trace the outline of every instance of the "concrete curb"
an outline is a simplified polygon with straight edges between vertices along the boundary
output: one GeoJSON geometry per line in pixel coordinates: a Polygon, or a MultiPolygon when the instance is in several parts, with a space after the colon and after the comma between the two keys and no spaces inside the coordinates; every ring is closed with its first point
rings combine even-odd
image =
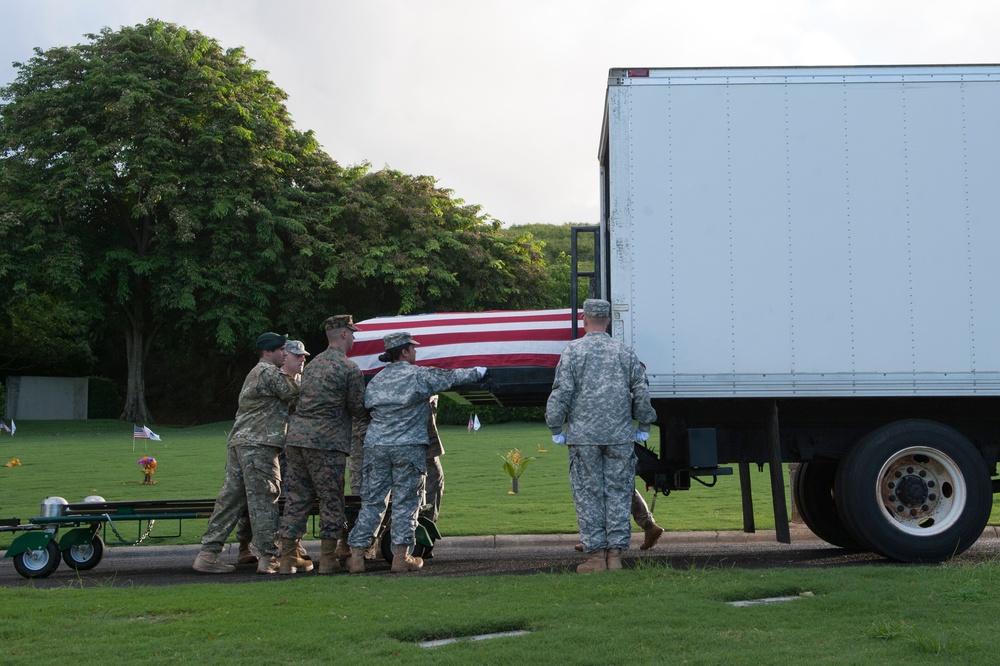
{"type": "MultiPolygon", "coordinates": [[[[445,537],[435,545],[435,549],[444,551],[450,548],[471,548],[495,549],[532,547],[537,548],[571,548],[580,541],[578,534],[530,534],[526,535],[490,535],[445,537]]],[[[776,532],[772,530],[760,530],[753,533],[747,533],[735,531],[665,531],[657,543],[657,547],[668,544],[703,545],[756,543],[777,543],[776,532]]],[[[792,544],[801,543],[814,543],[824,541],[803,525],[792,525],[789,530],[792,544]]],[[[1000,527],[988,525],[979,539],[1000,539],[1000,527]]],[[[636,549],[643,543],[642,533],[633,533],[630,547],[636,549]]]]}
{"type": "MultiPolygon", "coordinates": [[[[531,547],[539,548],[558,547],[572,548],[579,540],[578,534],[529,534],[527,535],[492,535],[445,537],[436,544],[435,548],[443,551],[450,548],[489,549],[522,548],[531,547]]],[[[775,530],[763,530],[752,533],[746,533],[739,531],[708,531],[664,532],[656,545],[671,544],[703,544],[707,545],[770,542],[776,542],[775,530]]],[[[821,541],[818,537],[805,527],[791,527],[790,534],[792,543],[821,541]]],[[[634,532],[631,541],[631,548],[637,548],[643,543],[643,534],[634,532]]]]}

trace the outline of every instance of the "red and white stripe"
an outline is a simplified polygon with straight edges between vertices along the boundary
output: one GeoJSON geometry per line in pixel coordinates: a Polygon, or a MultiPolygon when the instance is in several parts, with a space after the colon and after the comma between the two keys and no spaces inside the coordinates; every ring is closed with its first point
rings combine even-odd
{"type": "MultiPolygon", "coordinates": [[[[418,343],[416,364],[451,369],[477,366],[498,367],[531,366],[554,367],[564,347],[572,338],[572,311],[568,309],[555,310],[493,311],[474,313],[446,313],[381,317],[355,323],[361,330],[355,333],[355,343],[349,355],[364,372],[374,372],[385,366],[377,358],[384,350],[383,337],[390,332],[408,331],[418,343]]],[[[579,316],[578,334],[583,335],[582,311],[579,316]]]]}

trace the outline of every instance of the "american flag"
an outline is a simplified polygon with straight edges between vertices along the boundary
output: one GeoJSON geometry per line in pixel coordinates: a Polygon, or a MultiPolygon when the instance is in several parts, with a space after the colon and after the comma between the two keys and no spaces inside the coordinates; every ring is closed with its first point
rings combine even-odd
{"type": "Polygon", "coordinates": [[[153,441],[160,441],[160,437],[145,426],[134,425],[134,439],[149,439],[153,441]]]}
{"type": "MultiPolygon", "coordinates": [[[[361,330],[355,333],[355,343],[349,355],[365,373],[376,372],[385,366],[376,358],[384,351],[383,336],[394,331],[408,331],[419,344],[417,351],[417,364],[452,369],[478,366],[497,367],[538,366],[554,368],[564,347],[572,338],[572,311],[568,309],[553,310],[497,311],[380,317],[355,323],[361,330]]],[[[583,335],[582,311],[577,333],[583,335]]]]}

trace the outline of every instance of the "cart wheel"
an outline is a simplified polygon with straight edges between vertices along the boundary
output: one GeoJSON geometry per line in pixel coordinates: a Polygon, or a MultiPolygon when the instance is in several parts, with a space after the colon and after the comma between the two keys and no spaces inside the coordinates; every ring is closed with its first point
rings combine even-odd
{"type": "Polygon", "coordinates": [[[423,559],[432,559],[428,556],[431,554],[432,548],[428,548],[428,547],[421,543],[417,542],[414,546],[411,547],[410,552],[413,557],[419,557],[423,559]]]}
{"type": "Polygon", "coordinates": [[[95,534],[90,543],[71,546],[62,552],[62,557],[67,566],[78,571],[82,571],[91,569],[97,566],[102,561],[105,546],[103,541],[100,536],[95,534]]]}
{"type": "Polygon", "coordinates": [[[60,553],[56,540],[50,540],[45,547],[37,550],[28,550],[14,556],[13,560],[16,571],[24,578],[45,578],[58,568],[60,553]]]}

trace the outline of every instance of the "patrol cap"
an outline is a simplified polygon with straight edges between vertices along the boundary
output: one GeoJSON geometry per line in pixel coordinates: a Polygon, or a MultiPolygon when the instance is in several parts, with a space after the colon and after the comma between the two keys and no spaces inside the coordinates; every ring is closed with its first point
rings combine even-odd
{"type": "Polygon", "coordinates": [[[300,356],[311,355],[306,350],[302,341],[296,340],[288,340],[285,344],[285,350],[289,353],[300,356]]]}
{"type": "Polygon", "coordinates": [[[600,299],[587,299],[584,303],[584,314],[590,317],[601,319],[611,318],[611,306],[608,301],[600,299]]]}
{"type": "Polygon", "coordinates": [[[329,316],[324,322],[324,329],[329,330],[341,328],[346,328],[353,331],[357,331],[361,330],[354,325],[352,315],[348,314],[329,316]]]}
{"type": "Polygon", "coordinates": [[[272,332],[265,332],[258,337],[256,343],[256,348],[267,351],[274,351],[284,346],[288,337],[272,332]]]}
{"type": "Polygon", "coordinates": [[[385,350],[388,350],[409,345],[419,345],[419,343],[413,339],[410,333],[406,332],[393,332],[384,336],[384,340],[385,350]]]}

